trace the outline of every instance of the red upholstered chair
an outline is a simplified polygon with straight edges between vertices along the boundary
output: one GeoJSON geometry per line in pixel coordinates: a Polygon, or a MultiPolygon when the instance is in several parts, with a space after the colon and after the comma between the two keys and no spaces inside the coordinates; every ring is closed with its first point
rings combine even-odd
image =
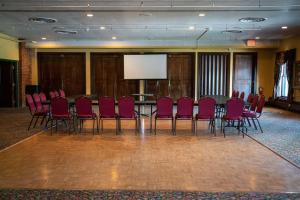
{"type": "Polygon", "coordinates": [[[48,111],[49,112],[50,112],[50,108],[48,104],[47,106],[47,99],[45,93],[41,92],[40,91],[39,95],[41,102],[43,105],[43,109],[48,111]]]}
{"type": "Polygon", "coordinates": [[[254,96],[252,93],[249,93],[248,97],[247,98],[247,103],[251,104],[253,100],[254,96]]]}
{"type": "Polygon", "coordinates": [[[235,96],[235,98],[239,98],[239,91],[236,91],[235,94],[234,98],[235,96]]]}
{"type": "Polygon", "coordinates": [[[174,134],[176,134],[176,121],[179,120],[191,120],[191,127],[192,133],[194,128],[193,111],[194,101],[192,98],[188,97],[182,97],[177,100],[177,112],[175,116],[174,130],[174,134]]]}
{"type": "Polygon", "coordinates": [[[259,97],[258,95],[255,95],[252,100],[251,104],[250,105],[250,111],[255,111],[256,107],[258,103],[259,97]]]}
{"type": "Polygon", "coordinates": [[[88,120],[93,120],[93,133],[94,135],[95,123],[96,121],[97,127],[97,131],[99,130],[98,127],[98,119],[97,115],[93,112],[92,107],[92,100],[86,97],[82,96],[75,100],[76,113],[76,123],[79,120],[80,131],[80,133],[83,127],[83,121],[88,120]]]}
{"type": "Polygon", "coordinates": [[[72,119],[72,115],[70,114],[69,109],[68,100],[62,97],[56,97],[52,99],[51,100],[51,136],[52,134],[53,121],[56,121],[56,130],[57,132],[58,125],[58,121],[68,122],[68,130],[70,134],[70,132],[72,119]]]}
{"type": "Polygon", "coordinates": [[[58,91],[56,90],[52,91],[54,92],[55,97],[59,97],[60,96],[58,91]]]}
{"type": "Polygon", "coordinates": [[[261,118],[263,108],[265,103],[265,98],[263,95],[259,98],[256,109],[255,111],[248,110],[243,112],[243,117],[247,119],[249,125],[251,126],[249,119],[251,119],[256,130],[257,130],[257,127],[255,122],[256,120],[260,129],[261,133],[263,133],[263,131],[259,121],[260,116],[261,118]]]}
{"type": "Polygon", "coordinates": [[[39,108],[36,107],[33,99],[31,95],[26,95],[26,102],[28,107],[30,111],[30,113],[32,117],[30,123],[28,127],[28,130],[30,130],[31,125],[34,119],[35,119],[35,122],[33,128],[37,127],[36,126],[37,120],[38,122],[39,117],[43,117],[43,118],[48,115],[46,114],[48,113],[44,112],[44,111],[40,105],[39,108]]]}
{"type": "MultiPolygon", "coordinates": [[[[241,99],[237,98],[232,98],[226,102],[226,111],[225,115],[223,115],[221,123],[221,130],[223,133],[225,138],[225,127],[232,127],[234,126],[234,122],[238,122],[237,128],[240,134],[241,128],[243,128],[244,128],[244,123],[242,115],[243,113],[243,109],[244,103],[241,99]],[[225,122],[227,122],[227,125],[225,125],[225,122]]],[[[244,130],[242,129],[243,136],[244,138],[244,130]]]]}
{"type": "Polygon", "coordinates": [[[231,99],[232,98],[236,97],[236,92],[237,91],[233,90],[231,95],[231,99]]]}
{"type": "Polygon", "coordinates": [[[64,97],[66,97],[64,90],[60,89],[59,92],[59,96],[64,97]]]}
{"type": "Polygon", "coordinates": [[[99,119],[101,127],[101,131],[103,132],[103,120],[116,120],[116,132],[117,134],[118,126],[118,116],[115,111],[115,101],[113,97],[109,97],[105,96],[104,97],[100,97],[98,100],[99,108],[99,119]]]}
{"type": "Polygon", "coordinates": [[[50,99],[52,99],[56,97],[56,95],[54,91],[50,91],[49,93],[50,99]]]}
{"type": "Polygon", "coordinates": [[[212,133],[213,132],[216,136],[215,127],[215,109],[216,103],[215,99],[214,99],[210,97],[205,97],[198,100],[198,114],[195,115],[195,126],[196,136],[197,134],[197,122],[200,121],[209,121],[209,125],[212,133]]]}
{"type": "Polygon", "coordinates": [[[41,110],[41,111],[46,114],[43,116],[40,124],[44,124],[43,123],[45,119],[47,115],[48,116],[50,111],[49,108],[50,107],[45,105],[44,107],[42,104],[41,99],[38,93],[34,93],[33,95],[33,99],[37,110],[41,110]]]}
{"type": "Polygon", "coordinates": [[[121,133],[121,120],[135,120],[135,133],[137,133],[139,128],[139,118],[136,111],[135,110],[135,105],[134,98],[132,97],[123,96],[118,99],[118,111],[119,109],[118,118],[118,129],[121,133]]]}
{"type": "Polygon", "coordinates": [[[157,100],[156,105],[156,109],[153,113],[153,114],[156,113],[155,118],[155,133],[156,135],[156,130],[157,120],[171,120],[172,122],[172,126],[171,130],[174,135],[173,114],[173,99],[169,97],[161,97],[157,100]]]}
{"type": "Polygon", "coordinates": [[[240,97],[239,98],[244,101],[245,93],[246,92],[241,92],[240,97]]]}

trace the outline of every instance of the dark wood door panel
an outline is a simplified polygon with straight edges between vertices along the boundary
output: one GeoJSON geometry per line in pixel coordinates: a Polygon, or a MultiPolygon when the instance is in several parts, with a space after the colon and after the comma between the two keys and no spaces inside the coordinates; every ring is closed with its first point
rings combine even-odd
{"type": "Polygon", "coordinates": [[[183,96],[187,96],[194,97],[194,59],[195,53],[168,53],[167,67],[168,69],[168,80],[150,80],[146,81],[146,90],[145,88],[146,93],[153,93],[156,97],[163,96],[171,96],[175,100],[183,96]]]}
{"type": "Polygon", "coordinates": [[[57,90],[61,88],[65,90],[67,96],[77,95],[81,94],[85,94],[85,87],[86,83],[85,72],[85,53],[65,53],[40,52],[38,55],[39,84],[42,90],[47,94],[52,90],[56,89],[57,90]]]}
{"type": "Polygon", "coordinates": [[[124,80],[123,53],[91,53],[91,68],[92,74],[91,81],[92,93],[101,96],[112,96],[116,98],[123,96],[127,96],[133,93],[139,93],[139,82],[136,80],[124,80]]]}
{"type": "Polygon", "coordinates": [[[244,91],[246,95],[247,95],[252,92],[252,93],[255,92],[256,74],[256,72],[257,54],[255,53],[249,52],[251,53],[234,53],[234,63],[233,84],[233,89],[241,92],[244,91]]]}

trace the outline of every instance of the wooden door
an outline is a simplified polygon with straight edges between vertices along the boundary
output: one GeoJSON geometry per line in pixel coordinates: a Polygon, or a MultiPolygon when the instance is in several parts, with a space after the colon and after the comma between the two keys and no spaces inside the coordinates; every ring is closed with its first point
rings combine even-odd
{"type": "Polygon", "coordinates": [[[47,94],[52,90],[64,89],[67,96],[85,94],[85,87],[86,83],[85,74],[85,53],[46,53],[38,53],[38,57],[39,83],[41,90],[47,94]]]}
{"type": "Polygon", "coordinates": [[[168,73],[168,80],[150,80],[146,81],[146,93],[153,93],[156,97],[163,96],[171,96],[175,100],[183,96],[195,97],[194,96],[194,53],[168,53],[167,67],[168,73]]]}
{"type": "Polygon", "coordinates": [[[123,53],[91,53],[91,76],[92,74],[91,81],[92,93],[101,96],[111,96],[117,98],[123,96],[127,96],[133,93],[139,93],[139,82],[136,80],[124,80],[124,68],[123,53]]]}
{"type": "Polygon", "coordinates": [[[16,62],[8,61],[0,61],[0,97],[1,95],[0,102],[0,107],[12,107],[16,106],[17,101],[16,100],[16,85],[17,87],[16,80],[16,62]]]}
{"type": "Polygon", "coordinates": [[[241,94],[241,92],[245,92],[246,97],[249,93],[255,93],[256,81],[256,72],[257,58],[257,54],[255,53],[234,53],[234,65],[233,72],[234,70],[233,77],[233,89],[239,91],[241,94]]]}

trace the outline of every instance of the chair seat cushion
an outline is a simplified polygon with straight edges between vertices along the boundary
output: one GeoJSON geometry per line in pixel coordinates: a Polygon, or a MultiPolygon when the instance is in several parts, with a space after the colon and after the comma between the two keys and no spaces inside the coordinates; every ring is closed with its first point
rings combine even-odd
{"type": "Polygon", "coordinates": [[[221,118],[224,120],[242,120],[243,119],[242,116],[234,117],[232,117],[225,115],[221,118]]]}
{"type": "Polygon", "coordinates": [[[97,117],[96,113],[91,113],[93,114],[87,114],[77,115],[78,118],[96,118],[97,117]]]}
{"type": "Polygon", "coordinates": [[[243,117],[254,118],[256,117],[256,113],[253,111],[245,111],[247,112],[243,112],[243,117]]]}
{"type": "Polygon", "coordinates": [[[190,119],[194,116],[190,115],[180,115],[177,113],[176,112],[175,118],[178,119],[190,119]]]}
{"type": "Polygon", "coordinates": [[[157,114],[156,113],[155,118],[167,118],[165,119],[169,118],[172,118],[174,116],[170,115],[163,115],[157,114]]]}
{"type": "Polygon", "coordinates": [[[202,120],[206,119],[209,120],[214,118],[214,116],[208,115],[201,115],[197,114],[196,113],[195,118],[196,120],[200,119],[198,120],[204,119],[202,120]]]}

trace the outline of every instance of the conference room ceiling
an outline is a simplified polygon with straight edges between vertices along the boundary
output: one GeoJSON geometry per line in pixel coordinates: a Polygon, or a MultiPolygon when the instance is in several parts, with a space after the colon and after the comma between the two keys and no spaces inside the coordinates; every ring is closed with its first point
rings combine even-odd
{"type": "Polygon", "coordinates": [[[208,0],[162,0],[158,1],[154,0],[135,1],[127,0],[84,1],[56,0],[49,1],[39,0],[0,0],[0,15],[1,21],[0,32],[17,38],[24,39],[28,42],[47,43],[51,42],[63,44],[69,44],[76,43],[87,46],[93,44],[108,45],[112,42],[117,42],[125,44],[137,44],[163,46],[172,46],[215,45],[244,43],[248,39],[256,39],[270,43],[296,35],[300,32],[300,0],[208,0]],[[55,23],[41,23],[33,22],[37,19],[29,20],[37,17],[54,18],[55,23]],[[240,19],[249,17],[265,19],[261,22],[241,22],[240,19]],[[281,29],[282,26],[288,26],[285,30],[281,29]],[[86,15],[93,14],[92,18],[86,15]],[[206,16],[198,16],[202,13],[206,16]],[[42,37],[48,38],[42,41],[42,37]],[[70,30],[70,34],[65,33],[70,30]]]}

